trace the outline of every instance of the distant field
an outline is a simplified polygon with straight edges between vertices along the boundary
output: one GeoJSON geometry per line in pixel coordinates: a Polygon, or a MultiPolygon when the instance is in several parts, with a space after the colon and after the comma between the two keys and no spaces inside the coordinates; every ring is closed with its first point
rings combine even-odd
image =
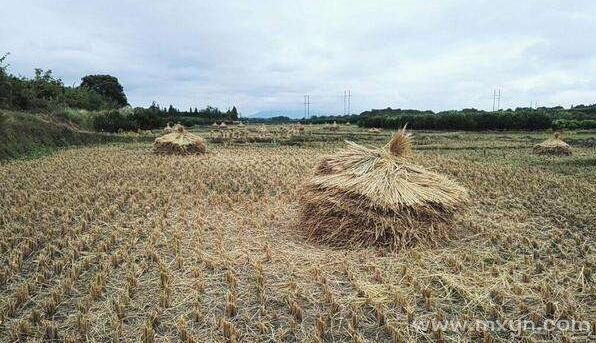
{"type": "MultiPolygon", "coordinates": [[[[270,137],[254,143],[208,141],[207,156],[154,156],[147,142],[69,149],[36,159],[0,163],[0,341],[35,340],[177,342],[378,342],[435,340],[493,342],[513,340],[518,333],[510,330],[424,330],[422,326],[433,321],[457,320],[462,322],[524,320],[543,325],[547,319],[590,321],[594,323],[596,250],[594,228],[596,221],[596,155],[594,132],[564,133],[574,152],[570,157],[532,156],[531,147],[550,133],[464,133],[414,132],[415,162],[446,174],[468,187],[473,200],[466,212],[457,216],[451,239],[436,247],[422,246],[395,252],[379,249],[338,249],[309,242],[297,224],[299,187],[321,157],[342,147],[344,138],[371,145],[384,145],[391,132],[373,133],[351,126],[343,126],[337,131],[307,126],[304,134],[281,133],[282,127],[267,127],[270,137]]],[[[526,341],[588,341],[587,331],[520,332],[526,341]]],[[[216,137],[218,129],[207,127],[194,130],[205,137],[216,137]]]]}

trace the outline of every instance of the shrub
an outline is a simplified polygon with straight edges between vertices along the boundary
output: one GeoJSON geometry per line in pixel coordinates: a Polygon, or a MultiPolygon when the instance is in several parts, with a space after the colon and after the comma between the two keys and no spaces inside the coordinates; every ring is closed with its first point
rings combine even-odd
{"type": "Polygon", "coordinates": [[[93,129],[94,115],[92,112],[85,110],[67,107],[54,113],[54,117],[63,121],[68,121],[73,123],[82,128],[89,129],[89,130],[93,129]]]}
{"type": "Polygon", "coordinates": [[[553,129],[565,129],[569,130],[580,129],[596,129],[596,120],[594,119],[579,120],[571,119],[558,119],[553,122],[553,129]]]}
{"type": "Polygon", "coordinates": [[[104,114],[98,114],[93,117],[93,126],[95,130],[109,132],[130,131],[137,130],[139,127],[137,123],[133,120],[125,115],[116,110],[111,110],[104,114]]]}
{"type": "Polygon", "coordinates": [[[153,107],[145,108],[138,107],[134,109],[132,115],[130,116],[131,120],[135,121],[140,129],[149,130],[153,129],[160,128],[166,125],[164,118],[159,116],[159,112],[156,111],[153,107]]]}

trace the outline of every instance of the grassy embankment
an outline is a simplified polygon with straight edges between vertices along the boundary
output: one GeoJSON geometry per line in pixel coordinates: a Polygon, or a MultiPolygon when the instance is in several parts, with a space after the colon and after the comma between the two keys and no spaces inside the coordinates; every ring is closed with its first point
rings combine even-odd
{"type": "Polygon", "coordinates": [[[60,148],[69,146],[90,145],[123,142],[148,141],[153,139],[153,135],[123,134],[108,134],[86,130],[70,119],[66,112],[62,115],[34,114],[1,110],[0,115],[0,161],[17,158],[29,158],[36,157],[50,153],[60,148]]]}

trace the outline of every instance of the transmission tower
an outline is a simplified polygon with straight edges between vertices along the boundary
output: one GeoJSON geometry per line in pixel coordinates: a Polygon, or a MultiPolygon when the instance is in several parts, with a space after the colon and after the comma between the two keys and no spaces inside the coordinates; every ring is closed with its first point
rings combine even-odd
{"type": "Polygon", "coordinates": [[[347,99],[347,114],[350,115],[351,113],[351,99],[352,95],[351,94],[351,90],[348,90],[347,99]]]}
{"type": "Polygon", "coordinates": [[[310,97],[307,93],[305,96],[304,94],[304,114],[306,119],[309,119],[310,117],[310,97]]]}
{"type": "Polygon", "coordinates": [[[497,89],[493,89],[493,98],[492,111],[494,112],[496,108],[497,111],[500,110],[501,91],[501,88],[497,89]]]}

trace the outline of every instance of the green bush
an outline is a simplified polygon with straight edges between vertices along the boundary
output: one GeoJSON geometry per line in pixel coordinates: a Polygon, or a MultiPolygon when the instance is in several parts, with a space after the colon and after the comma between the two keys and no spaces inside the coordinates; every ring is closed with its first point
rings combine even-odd
{"type": "Polygon", "coordinates": [[[155,108],[150,107],[146,109],[138,107],[134,109],[132,115],[130,116],[131,120],[135,121],[140,129],[147,130],[161,128],[166,125],[166,121],[164,117],[159,116],[159,112],[154,109],[155,108]]]}
{"type": "Polygon", "coordinates": [[[62,121],[72,122],[81,128],[89,130],[93,130],[93,126],[94,116],[98,113],[80,109],[67,107],[55,112],[54,112],[53,116],[58,119],[62,121]]]}
{"type": "Polygon", "coordinates": [[[0,132],[4,132],[5,131],[5,127],[7,119],[7,117],[4,113],[0,113],[0,132]]]}
{"type": "Polygon", "coordinates": [[[581,120],[569,119],[559,119],[554,121],[553,126],[554,129],[564,129],[568,130],[585,129],[596,129],[596,120],[592,119],[581,120]]]}
{"type": "Polygon", "coordinates": [[[108,132],[133,131],[139,129],[138,124],[132,119],[116,110],[112,110],[105,113],[96,114],[93,118],[93,128],[97,131],[108,132]]]}

